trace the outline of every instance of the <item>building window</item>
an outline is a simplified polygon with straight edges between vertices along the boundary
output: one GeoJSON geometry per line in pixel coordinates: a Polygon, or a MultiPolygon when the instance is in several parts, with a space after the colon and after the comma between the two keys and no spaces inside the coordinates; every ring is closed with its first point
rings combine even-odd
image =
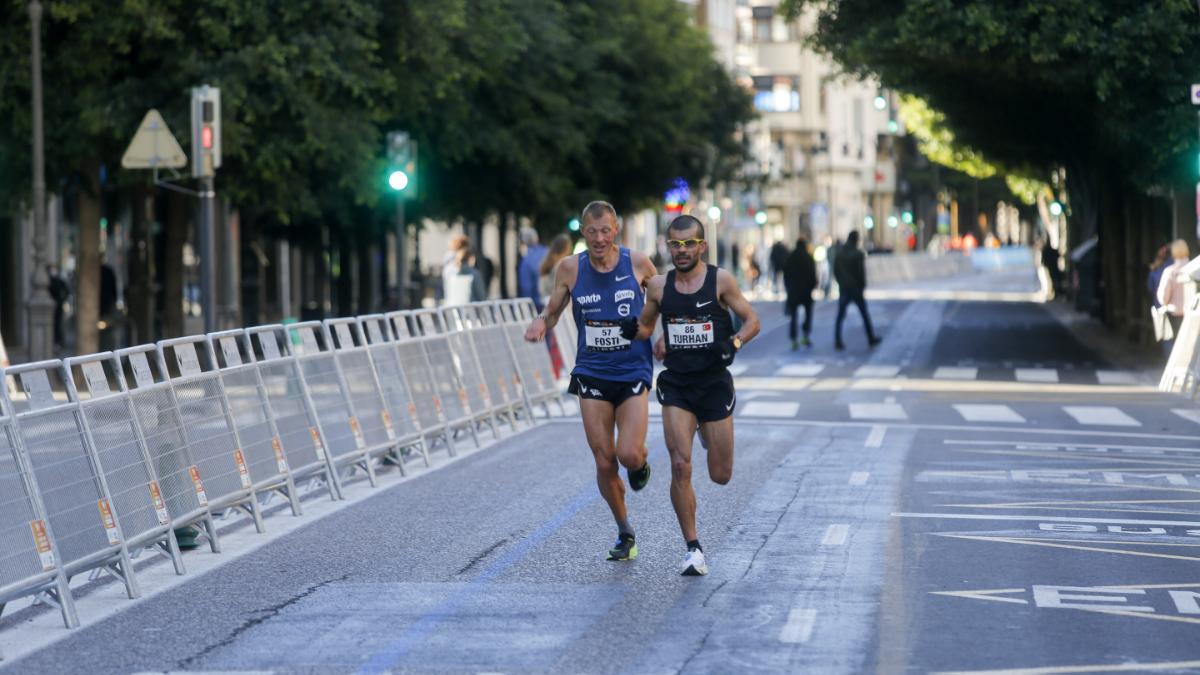
{"type": "Polygon", "coordinates": [[[751,9],[753,13],[754,37],[755,42],[772,42],[772,29],[774,12],[772,7],[755,7],[751,9]]]}
{"type": "Polygon", "coordinates": [[[754,103],[756,109],[765,112],[795,112],[800,110],[800,82],[798,77],[778,76],[753,77],[755,90],[754,103]]]}

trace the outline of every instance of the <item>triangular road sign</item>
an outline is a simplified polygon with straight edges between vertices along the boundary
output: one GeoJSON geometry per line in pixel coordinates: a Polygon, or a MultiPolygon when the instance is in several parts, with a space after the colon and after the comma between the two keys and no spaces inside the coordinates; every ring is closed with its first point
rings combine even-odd
{"type": "Polygon", "coordinates": [[[132,169],[180,168],[187,166],[187,158],[179,144],[156,109],[150,109],[143,119],[133,139],[122,157],[121,164],[123,168],[132,169]]]}

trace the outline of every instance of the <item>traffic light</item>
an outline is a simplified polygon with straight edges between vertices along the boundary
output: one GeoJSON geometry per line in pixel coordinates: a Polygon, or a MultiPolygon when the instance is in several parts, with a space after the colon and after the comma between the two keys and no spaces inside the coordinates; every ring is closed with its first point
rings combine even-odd
{"type": "Polygon", "coordinates": [[[569,230],[573,232],[577,232],[580,230],[581,224],[580,220],[577,218],[572,218],[567,225],[569,230]]]}
{"type": "Polygon", "coordinates": [[[388,184],[393,191],[401,193],[404,198],[411,199],[416,197],[418,181],[417,177],[418,143],[406,132],[389,132],[387,136],[388,184]]]}
{"type": "Polygon", "coordinates": [[[220,88],[202,85],[192,89],[192,163],[193,177],[212,177],[221,165],[220,88]]]}

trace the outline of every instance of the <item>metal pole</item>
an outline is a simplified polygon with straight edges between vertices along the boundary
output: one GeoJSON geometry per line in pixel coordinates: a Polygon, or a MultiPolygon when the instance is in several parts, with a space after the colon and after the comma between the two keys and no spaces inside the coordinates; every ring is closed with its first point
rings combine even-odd
{"type": "Polygon", "coordinates": [[[200,276],[201,308],[205,333],[215,332],[217,326],[215,311],[215,247],[214,202],[215,194],[213,176],[200,177],[200,216],[197,234],[200,262],[200,276]]]}
{"type": "Polygon", "coordinates": [[[405,222],[405,201],[402,195],[397,192],[396,241],[396,262],[398,297],[399,306],[403,309],[409,307],[409,281],[407,273],[405,250],[406,229],[405,222]]]}
{"type": "Polygon", "coordinates": [[[33,261],[32,290],[28,305],[29,339],[29,358],[31,362],[53,358],[53,334],[52,325],[54,304],[49,291],[46,209],[41,55],[40,32],[41,28],[42,6],[38,0],[32,0],[29,5],[31,33],[32,92],[33,200],[33,261]]]}

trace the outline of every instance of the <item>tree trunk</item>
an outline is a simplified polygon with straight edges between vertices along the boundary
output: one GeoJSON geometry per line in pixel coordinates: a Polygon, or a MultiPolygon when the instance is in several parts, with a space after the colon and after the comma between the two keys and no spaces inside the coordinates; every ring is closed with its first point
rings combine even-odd
{"type": "Polygon", "coordinates": [[[78,193],[78,231],[76,277],[76,354],[90,354],[99,351],[100,290],[101,280],[99,247],[100,241],[100,228],[99,223],[101,215],[100,190],[97,167],[90,163],[83,170],[83,180],[78,193]]]}
{"type": "Polygon", "coordinates": [[[190,211],[189,197],[175,192],[170,192],[167,196],[167,220],[164,233],[163,252],[163,336],[168,338],[182,336],[184,331],[183,301],[184,297],[184,280],[183,249],[188,237],[188,228],[187,217],[190,211]]]}

